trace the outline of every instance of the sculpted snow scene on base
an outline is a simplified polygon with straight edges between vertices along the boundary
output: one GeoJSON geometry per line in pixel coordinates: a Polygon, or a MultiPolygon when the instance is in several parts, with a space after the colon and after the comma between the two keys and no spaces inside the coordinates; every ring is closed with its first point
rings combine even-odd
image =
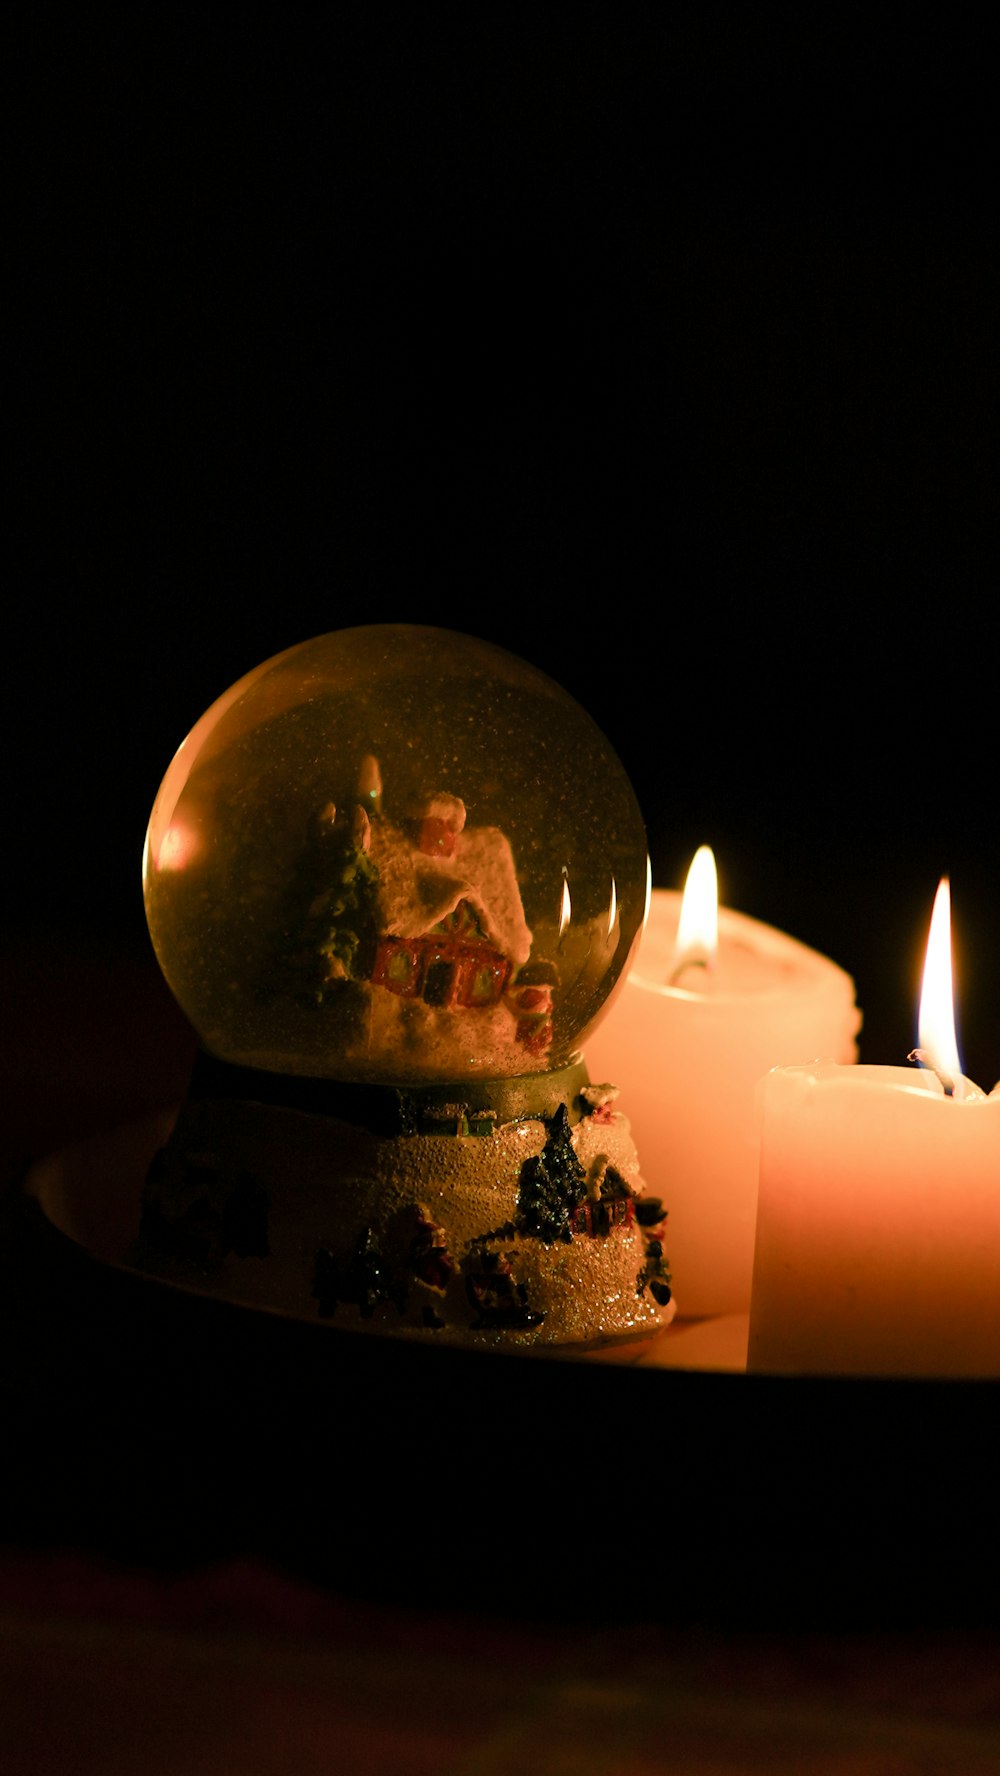
{"type": "Polygon", "coordinates": [[[626,1117],[614,1108],[615,1088],[583,1084],[572,1119],[565,1103],[551,1116],[501,1123],[458,1107],[432,1112],[444,1132],[383,1137],[355,1125],[278,1106],[234,1100],[189,1100],[146,1185],[141,1239],[132,1261],[175,1281],[338,1325],[477,1344],[568,1344],[655,1332],[675,1313],[663,1243],[665,1209],[645,1193],[626,1117]]]}

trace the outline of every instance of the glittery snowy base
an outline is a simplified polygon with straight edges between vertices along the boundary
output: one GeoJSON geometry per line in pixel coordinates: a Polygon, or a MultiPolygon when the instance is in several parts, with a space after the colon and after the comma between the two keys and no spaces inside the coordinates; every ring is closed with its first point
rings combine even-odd
{"type": "Polygon", "coordinates": [[[136,1267],[228,1298],[354,1329],[483,1347],[587,1346],[654,1335],[675,1314],[662,1242],[664,1211],[646,1194],[627,1117],[615,1109],[616,1087],[587,1085],[574,1096],[571,1113],[502,1122],[490,1132],[382,1135],[337,1117],[236,1098],[189,1098],[145,1185],[142,1233],[130,1260],[136,1267]],[[525,1178],[541,1176],[556,1207],[545,1220],[526,1212],[525,1178]],[[568,1172],[579,1201],[559,1201],[559,1181],[568,1172]],[[558,1182],[549,1187],[546,1163],[558,1182]]]}

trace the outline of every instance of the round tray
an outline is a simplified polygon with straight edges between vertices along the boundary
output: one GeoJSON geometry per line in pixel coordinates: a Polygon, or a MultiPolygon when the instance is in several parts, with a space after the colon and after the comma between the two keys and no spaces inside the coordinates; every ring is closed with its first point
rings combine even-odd
{"type": "Polygon", "coordinates": [[[1000,1473],[995,1430],[1000,1383],[747,1376],[745,1320],[674,1324],[649,1345],[584,1356],[443,1349],[248,1307],[145,1277],[120,1262],[134,1232],[145,1165],[172,1121],[172,1112],[115,1131],[36,1165],[0,1202],[0,1307],[6,1323],[3,1407],[8,1430],[7,1517],[24,1540],[96,1548],[117,1559],[188,1566],[248,1552],[345,1592],[460,1610],[557,1618],[785,1625],[993,1624],[1000,1619],[993,1514],[1000,1473]]]}

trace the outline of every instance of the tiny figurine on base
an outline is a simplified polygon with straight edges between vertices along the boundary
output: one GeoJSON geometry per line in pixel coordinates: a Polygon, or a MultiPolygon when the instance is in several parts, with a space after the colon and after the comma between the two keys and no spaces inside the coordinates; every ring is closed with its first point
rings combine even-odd
{"type": "Polygon", "coordinates": [[[652,1336],[674,1316],[661,1201],[647,1195],[617,1085],[590,1082],[584,1043],[622,984],[646,914],[648,870],[643,822],[625,772],[593,720],[550,678],[498,647],[465,635],[414,625],[374,625],[331,632],[269,659],[216,700],[175,754],[152,809],[144,852],[143,888],[150,935],[167,982],[201,1039],[186,1100],[146,1179],[131,1267],[189,1287],[326,1323],[467,1345],[587,1347],[652,1336]]]}

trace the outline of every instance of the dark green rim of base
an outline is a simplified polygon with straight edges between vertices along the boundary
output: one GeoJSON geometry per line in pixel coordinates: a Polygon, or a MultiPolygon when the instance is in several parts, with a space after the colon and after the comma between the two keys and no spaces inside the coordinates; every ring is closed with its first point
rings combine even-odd
{"type": "Polygon", "coordinates": [[[223,1061],[202,1049],[197,1055],[188,1091],[188,1101],[233,1100],[272,1105],[337,1119],[387,1137],[449,1131],[447,1125],[453,1111],[455,1121],[484,1119],[496,1126],[531,1119],[549,1120],[564,1105],[572,1123],[584,1113],[578,1097],[591,1080],[582,1059],[554,1070],[509,1077],[431,1083],[423,1086],[363,1083],[268,1072],[223,1061]]]}

